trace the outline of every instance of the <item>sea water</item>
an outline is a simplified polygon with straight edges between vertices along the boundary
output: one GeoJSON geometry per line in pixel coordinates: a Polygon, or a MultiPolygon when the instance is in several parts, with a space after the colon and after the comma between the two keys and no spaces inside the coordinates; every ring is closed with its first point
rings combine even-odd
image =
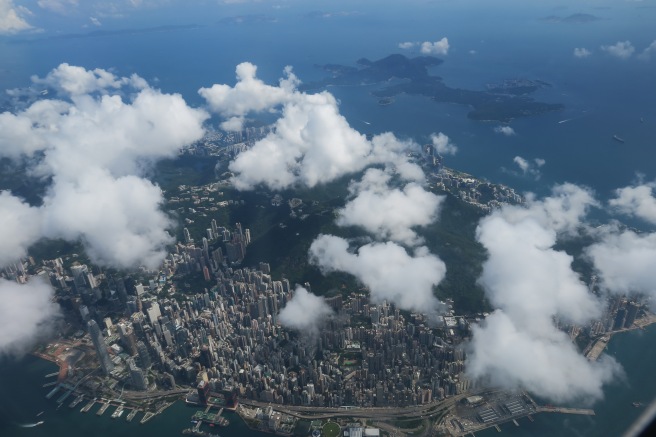
{"type": "MultiPolygon", "coordinates": [[[[451,48],[443,64],[430,70],[452,87],[483,90],[486,83],[514,78],[541,79],[553,85],[534,94],[537,100],[565,104],[565,110],[511,121],[516,135],[508,137],[493,132],[498,123],[473,121],[467,118],[468,107],[434,102],[422,96],[398,96],[392,105],[380,106],[370,93],[377,86],[329,88],[340,101],[340,110],[352,127],[368,135],[389,131],[422,144],[429,142],[430,133],[443,132],[459,147],[457,155],[445,158],[448,166],[525,191],[547,192],[555,183],[573,182],[594,188],[602,199],[609,197],[614,189],[633,183],[641,173],[648,180],[656,179],[656,60],[616,59],[601,51],[600,46],[630,39],[640,51],[656,38],[654,9],[640,8],[638,4],[609,2],[613,9],[552,10],[546,1],[530,7],[520,2],[485,2],[463,1],[383,7],[347,2],[323,5],[336,11],[355,13],[315,19],[305,15],[316,6],[305,5],[287,9],[264,11],[276,20],[260,22],[219,23],[227,14],[184,15],[184,23],[172,16],[159,16],[158,22],[135,20],[112,24],[115,29],[171,24],[200,24],[196,27],[149,32],[85,35],[83,29],[67,30],[81,35],[64,37],[51,33],[0,39],[0,89],[28,86],[31,74],[43,76],[62,62],[86,67],[111,69],[118,75],[138,74],[165,92],[180,92],[193,107],[203,105],[197,89],[217,83],[234,84],[234,67],[245,60],[258,65],[258,75],[267,82],[276,83],[286,65],[292,65],[299,78],[305,82],[321,79],[325,74],[315,64],[334,63],[352,65],[362,56],[373,60],[398,52],[417,56],[417,51],[402,52],[397,46],[398,42],[449,39],[451,48]],[[548,15],[566,15],[587,11],[603,18],[597,22],[580,24],[550,23],[540,19],[548,15]],[[515,156],[546,161],[538,176],[520,174],[512,161],[515,156]],[[586,60],[572,57],[573,47],[588,47],[594,54],[586,60]],[[613,134],[625,139],[623,144],[612,140],[613,134]]],[[[51,364],[30,357],[18,363],[5,359],[0,374],[0,435],[144,435],[175,435],[188,426],[193,411],[179,402],[146,424],[110,418],[111,411],[100,417],[95,416],[96,407],[86,415],[65,406],[56,412],[54,400],[46,401],[43,375],[54,371],[51,364]],[[44,425],[32,428],[19,426],[37,422],[36,414],[42,410],[44,425]]],[[[598,416],[591,417],[540,414],[534,423],[522,419],[520,428],[505,424],[504,431],[520,435],[604,435],[614,435],[627,427],[641,411],[631,406],[632,401],[649,401],[656,392],[656,380],[650,372],[656,331],[651,328],[614,337],[608,349],[625,368],[627,379],[605,387],[606,399],[594,406],[598,416]]],[[[248,435],[238,419],[221,435],[248,435]]],[[[260,12],[252,9],[232,10],[235,14],[260,12]]]]}

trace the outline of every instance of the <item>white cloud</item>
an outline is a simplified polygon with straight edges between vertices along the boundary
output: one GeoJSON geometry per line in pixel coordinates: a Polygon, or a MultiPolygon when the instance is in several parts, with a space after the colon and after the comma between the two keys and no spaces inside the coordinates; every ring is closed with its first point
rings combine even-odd
{"type": "Polygon", "coordinates": [[[2,323],[2,329],[0,329],[0,355],[19,355],[27,352],[41,338],[52,334],[55,321],[60,317],[59,307],[51,301],[54,291],[50,285],[37,278],[33,278],[25,284],[20,284],[0,278],[0,319],[2,323]]]}
{"type": "Polygon", "coordinates": [[[348,251],[349,244],[344,238],[328,235],[320,235],[312,244],[309,251],[311,262],[319,267],[324,272],[340,271],[352,274],[370,290],[370,299],[377,304],[385,300],[394,302],[399,308],[418,312],[433,316],[440,310],[442,305],[433,294],[433,288],[441,282],[447,270],[443,262],[424,247],[417,248],[411,257],[404,248],[392,242],[367,244],[359,248],[355,254],[348,251]]]}
{"type": "Polygon", "coordinates": [[[408,245],[420,244],[421,240],[412,228],[426,226],[435,221],[439,213],[444,196],[438,196],[425,190],[418,184],[414,182],[409,183],[401,188],[393,188],[389,186],[391,175],[378,169],[369,169],[359,183],[352,182],[349,188],[352,197],[338,213],[337,224],[341,226],[359,226],[381,239],[387,239],[408,245]]]}
{"type": "Polygon", "coordinates": [[[44,206],[46,217],[45,236],[58,237],[73,241],[80,239],[83,243],[88,254],[96,264],[127,268],[132,268],[143,265],[149,268],[156,268],[166,255],[165,245],[173,242],[173,238],[165,230],[171,228],[173,224],[160,209],[164,200],[161,190],[149,181],[136,176],[125,176],[114,178],[107,171],[95,168],[84,172],[74,180],[55,180],[44,200],[44,206]]]}
{"type": "Polygon", "coordinates": [[[512,136],[516,135],[516,133],[512,127],[505,125],[503,126],[498,126],[494,128],[494,132],[497,133],[507,136],[512,136]]]}
{"type": "Polygon", "coordinates": [[[608,201],[610,206],[622,213],[631,216],[637,217],[655,225],[656,223],[656,198],[654,195],[656,188],[656,182],[652,182],[639,185],[626,187],[617,189],[615,193],[616,197],[608,201]]]}
{"type": "Polygon", "coordinates": [[[166,94],[151,88],[140,77],[119,78],[104,70],[87,70],[63,64],[42,79],[34,78],[35,83],[46,84],[58,90],[62,100],[42,99],[20,112],[0,114],[0,155],[15,159],[27,158],[32,174],[52,179],[40,211],[49,237],[61,237],[74,240],[80,238],[94,262],[122,267],[155,266],[164,256],[163,245],[171,240],[165,230],[171,224],[159,210],[163,198],[161,190],[140,177],[156,160],[175,156],[181,147],[201,138],[204,132],[202,124],[209,116],[204,111],[190,108],[178,94],[166,94]],[[122,91],[123,86],[135,91],[128,100],[109,93],[122,91]]]}
{"type": "Polygon", "coordinates": [[[456,145],[451,142],[448,136],[440,132],[441,133],[435,134],[431,134],[431,140],[435,151],[440,155],[455,155],[458,149],[456,145]]]}
{"type": "Polygon", "coordinates": [[[421,43],[421,47],[420,50],[422,54],[431,55],[447,55],[450,47],[448,40],[446,37],[441,38],[443,39],[433,42],[426,41],[421,43]]]}
{"type": "Polygon", "coordinates": [[[286,69],[286,76],[277,87],[265,84],[255,77],[256,67],[251,64],[240,64],[237,69],[238,82],[235,86],[217,85],[199,91],[207,100],[212,109],[227,118],[222,127],[234,129],[240,127],[245,115],[251,112],[272,111],[281,106],[281,115],[274,125],[274,130],[251,148],[239,154],[229,167],[234,174],[233,182],[238,189],[251,189],[261,183],[272,189],[284,189],[295,185],[314,186],[360,170],[372,164],[392,165],[405,179],[423,178],[423,173],[418,166],[409,162],[404,153],[408,148],[419,148],[414,142],[399,141],[394,135],[387,133],[374,136],[371,140],[352,128],[340,113],[336,99],[329,93],[307,94],[294,90],[298,80],[292,75],[290,67],[286,69]]]}
{"type": "Polygon", "coordinates": [[[317,334],[320,326],[326,317],[330,316],[333,312],[323,298],[310,293],[303,287],[297,286],[292,298],[279,313],[278,319],[282,326],[297,330],[303,333],[313,335],[317,334]]]}
{"type": "Polygon", "coordinates": [[[613,56],[622,59],[627,59],[631,57],[635,50],[634,46],[628,41],[619,41],[613,45],[601,46],[601,49],[613,56]]]}
{"type": "Polygon", "coordinates": [[[47,74],[45,78],[40,78],[37,76],[32,76],[32,81],[37,84],[44,85],[54,88],[60,93],[64,95],[76,95],[115,90],[127,85],[137,88],[143,88],[147,87],[147,83],[143,79],[136,75],[129,78],[124,77],[120,78],[108,71],[102,69],[86,70],[84,67],[72,66],[64,62],[47,74]]]}
{"type": "Polygon", "coordinates": [[[2,243],[0,246],[0,268],[22,257],[26,256],[28,247],[39,239],[41,231],[41,213],[38,208],[32,207],[20,199],[12,195],[5,190],[0,193],[0,240],[2,243]]]}
{"type": "Polygon", "coordinates": [[[612,229],[604,235],[600,242],[587,247],[586,252],[593,262],[600,276],[602,285],[612,293],[621,294],[643,293],[652,297],[652,306],[656,297],[656,271],[655,267],[656,253],[656,233],[640,234],[627,230],[620,232],[612,229]]]}
{"type": "Polygon", "coordinates": [[[526,201],[524,206],[505,206],[501,211],[505,220],[511,223],[518,223],[529,219],[535,221],[542,227],[561,234],[575,235],[580,227],[585,225],[582,220],[592,206],[599,206],[591,191],[573,184],[567,183],[553,187],[551,196],[540,200],[532,193],[526,194],[526,201]]]}
{"type": "Polygon", "coordinates": [[[98,18],[94,17],[89,17],[90,20],[93,25],[98,27],[102,26],[102,24],[100,20],[98,18]]]}
{"type": "Polygon", "coordinates": [[[590,362],[580,354],[567,336],[554,328],[538,335],[528,332],[523,327],[515,325],[514,321],[502,311],[494,311],[481,325],[472,327],[473,337],[469,347],[466,371],[471,377],[484,380],[491,385],[512,389],[524,389],[556,402],[576,400],[586,402],[597,400],[603,397],[603,385],[621,373],[619,366],[611,357],[603,356],[598,362],[590,362]]]}
{"type": "Polygon", "coordinates": [[[592,52],[589,50],[585,48],[575,48],[573,52],[574,56],[578,58],[584,58],[588,57],[592,55],[592,52]]]}
{"type": "Polygon", "coordinates": [[[651,57],[652,53],[656,53],[656,40],[653,41],[653,42],[640,53],[639,58],[643,60],[649,60],[651,57]]]}
{"type": "Polygon", "coordinates": [[[222,84],[216,84],[209,88],[200,88],[199,93],[208,103],[211,109],[225,117],[232,117],[237,116],[242,117],[250,112],[268,111],[294,98],[294,89],[300,82],[293,73],[291,67],[285,67],[285,77],[279,80],[279,86],[269,86],[256,77],[257,66],[245,61],[236,67],[237,84],[233,87],[222,84]]]}
{"type": "Polygon", "coordinates": [[[614,360],[604,359],[597,363],[591,363],[578,353],[565,334],[554,325],[554,318],[570,323],[583,324],[601,314],[602,305],[571,268],[572,257],[553,248],[559,234],[572,233],[580,225],[587,210],[595,201],[589,192],[573,185],[563,185],[554,188],[552,196],[540,201],[530,195],[526,206],[505,206],[482,219],[477,229],[477,239],[489,253],[479,281],[484,288],[488,299],[497,310],[481,325],[473,329],[474,336],[469,348],[467,371],[472,378],[486,380],[503,387],[528,389],[540,396],[559,401],[578,399],[599,399],[603,394],[601,387],[619,371],[614,360]]]}
{"type": "Polygon", "coordinates": [[[30,12],[25,8],[21,8],[14,5],[13,0],[0,0],[0,34],[6,33],[7,34],[11,34],[33,28],[22,16],[30,12]]]}
{"type": "Polygon", "coordinates": [[[398,47],[405,50],[410,49],[419,44],[415,42],[403,42],[398,44],[398,47]]]}
{"type": "Polygon", "coordinates": [[[533,163],[520,156],[514,156],[513,162],[521,169],[522,175],[526,176],[530,176],[538,180],[540,179],[541,175],[540,167],[546,164],[546,160],[539,158],[534,159],[533,163]]]}

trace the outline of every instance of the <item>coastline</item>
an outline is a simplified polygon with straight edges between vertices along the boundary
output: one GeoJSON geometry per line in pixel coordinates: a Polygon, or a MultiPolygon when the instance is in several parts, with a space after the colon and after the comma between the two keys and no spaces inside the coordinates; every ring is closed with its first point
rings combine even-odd
{"type": "Polygon", "coordinates": [[[584,352],[584,356],[591,361],[595,361],[599,358],[606,348],[613,335],[620,333],[627,332],[639,329],[645,329],[646,327],[656,323],[656,314],[646,314],[643,318],[637,319],[631,327],[608,332],[603,334],[602,336],[596,339],[586,348],[587,352],[584,352]]]}

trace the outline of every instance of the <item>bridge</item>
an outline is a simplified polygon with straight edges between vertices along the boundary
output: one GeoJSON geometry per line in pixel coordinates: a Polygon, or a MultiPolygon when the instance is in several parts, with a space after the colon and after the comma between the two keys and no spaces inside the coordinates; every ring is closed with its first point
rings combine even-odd
{"type": "Polygon", "coordinates": [[[560,413],[567,414],[588,415],[595,415],[595,411],[591,409],[573,408],[560,407],[548,406],[538,406],[536,409],[537,412],[543,412],[560,413]]]}

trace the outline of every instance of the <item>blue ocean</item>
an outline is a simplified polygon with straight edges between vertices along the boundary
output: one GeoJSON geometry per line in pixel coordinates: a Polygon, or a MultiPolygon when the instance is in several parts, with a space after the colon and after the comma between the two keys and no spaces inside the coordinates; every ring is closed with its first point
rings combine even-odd
{"type": "MultiPolygon", "coordinates": [[[[389,131],[422,144],[428,142],[431,133],[444,132],[458,147],[458,154],[445,160],[447,166],[524,191],[546,193],[555,183],[572,182],[593,188],[601,200],[611,196],[613,190],[635,182],[639,178],[656,180],[656,52],[651,59],[638,59],[638,54],[656,38],[656,5],[654,1],[537,2],[464,0],[427,2],[413,0],[405,2],[257,2],[216,7],[216,2],[201,2],[194,8],[145,9],[123,18],[104,19],[102,28],[83,28],[69,16],[35,23],[45,31],[0,38],[0,89],[30,86],[30,75],[43,76],[63,62],[88,68],[107,68],[124,77],[136,73],[164,91],[180,93],[193,106],[203,105],[197,89],[217,83],[234,84],[236,64],[247,61],[257,64],[259,78],[274,84],[289,64],[304,83],[325,77],[318,64],[354,65],[359,58],[378,59],[393,53],[419,55],[418,50],[398,48],[400,42],[435,41],[447,36],[451,47],[442,64],[430,70],[449,86],[482,91],[486,84],[516,78],[546,81],[550,85],[533,94],[537,101],[565,104],[564,110],[510,121],[516,135],[506,136],[494,132],[497,122],[479,122],[467,118],[468,106],[438,103],[421,96],[400,95],[392,105],[380,106],[371,94],[378,86],[332,87],[328,90],[341,101],[341,111],[354,129],[370,134],[389,131]],[[617,59],[600,47],[630,40],[636,53],[628,59],[617,59]],[[544,159],[538,174],[523,175],[512,161],[517,155],[529,161],[544,159]],[[573,49],[585,46],[592,54],[586,58],[575,58],[573,49]],[[595,20],[565,20],[574,14],[589,14],[595,20]],[[623,138],[624,144],[612,139],[614,135],[623,138]]],[[[606,399],[594,407],[601,413],[595,419],[541,415],[534,423],[503,427],[513,435],[603,435],[616,435],[640,413],[629,404],[633,400],[648,401],[656,392],[656,382],[652,374],[654,329],[614,338],[609,351],[626,367],[627,380],[606,388],[606,399]]],[[[78,435],[78,415],[66,412],[70,422],[55,421],[54,428],[17,429],[5,421],[0,427],[1,435],[78,435]]],[[[40,376],[4,363],[26,379],[20,385],[42,399],[40,376]]],[[[99,421],[109,423],[93,430],[96,436],[113,435],[119,430],[108,418],[99,418],[84,416],[85,429],[99,421]]],[[[3,412],[10,411],[11,395],[2,393],[3,412]]],[[[222,436],[245,435],[243,428],[224,432],[222,436]]],[[[183,409],[170,416],[178,418],[192,414],[183,409]]]]}

